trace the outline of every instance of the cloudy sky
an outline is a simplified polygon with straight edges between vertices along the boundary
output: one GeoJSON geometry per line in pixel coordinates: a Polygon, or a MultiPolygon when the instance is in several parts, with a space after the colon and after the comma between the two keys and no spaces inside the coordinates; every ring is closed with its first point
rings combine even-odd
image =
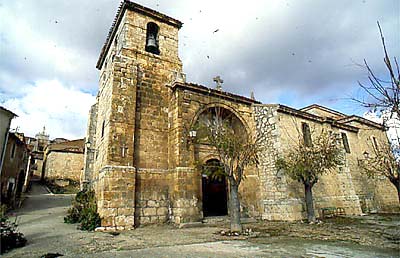
{"type": "MultiPolygon", "coordinates": [[[[224,80],[224,90],[247,96],[253,91],[256,98],[264,103],[280,103],[297,108],[317,103],[351,114],[363,114],[364,110],[348,99],[359,95],[357,82],[366,80],[366,70],[359,66],[365,57],[377,74],[385,78],[382,50],[376,20],[381,22],[390,55],[400,57],[400,1],[396,0],[309,0],[296,1],[260,0],[235,1],[209,0],[198,1],[180,0],[169,1],[155,0],[137,0],[138,3],[159,11],[180,20],[184,23],[179,35],[180,43],[180,54],[188,81],[213,87],[212,77],[219,74],[224,80]]],[[[94,102],[98,86],[98,72],[95,67],[99,54],[119,5],[120,0],[20,0],[16,1],[0,0],[0,104],[18,114],[12,125],[28,135],[33,136],[45,125],[52,138],[61,137],[72,139],[85,136],[88,109],[94,102]]]]}

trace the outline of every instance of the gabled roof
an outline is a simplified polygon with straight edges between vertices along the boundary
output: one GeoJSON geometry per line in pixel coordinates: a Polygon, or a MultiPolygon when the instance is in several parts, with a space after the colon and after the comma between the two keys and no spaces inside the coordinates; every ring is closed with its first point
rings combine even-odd
{"type": "Polygon", "coordinates": [[[306,112],[312,110],[319,110],[332,114],[333,116],[340,117],[347,117],[347,115],[337,111],[324,106],[322,106],[317,104],[314,104],[307,106],[300,109],[302,111],[306,112]]]}
{"type": "Polygon", "coordinates": [[[170,86],[172,90],[174,90],[180,88],[191,91],[203,94],[221,98],[224,99],[249,105],[254,104],[261,104],[261,102],[242,96],[210,88],[200,85],[192,83],[187,83],[175,82],[170,86]]]}
{"type": "Polygon", "coordinates": [[[341,127],[348,130],[354,130],[354,128],[359,129],[355,126],[349,125],[348,123],[355,121],[366,125],[374,127],[381,130],[385,130],[386,129],[383,125],[361,117],[356,115],[351,115],[349,116],[345,114],[329,108],[316,104],[311,105],[300,109],[299,110],[282,105],[279,105],[278,111],[281,111],[312,120],[322,122],[326,122],[332,124],[332,126],[341,127]],[[321,115],[313,114],[307,111],[314,110],[321,110],[327,112],[333,115],[332,117],[326,117],[321,115]]]}
{"type": "Polygon", "coordinates": [[[101,69],[102,66],[113,39],[117,31],[119,25],[123,17],[126,10],[130,10],[146,15],[155,19],[173,26],[179,29],[181,28],[183,23],[177,20],[166,15],[128,0],[124,0],[120,5],[117,12],[116,16],[110,29],[104,45],[102,49],[98,60],[96,66],[97,69],[101,69]]]}
{"type": "Polygon", "coordinates": [[[358,128],[354,126],[348,125],[344,123],[340,123],[339,121],[334,119],[330,117],[324,117],[313,114],[306,112],[301,109],[299,110],[283,105],[278,104],[278,111],[285,113],[302,118],[314,121],[320,123],[327,123],[334,127],[354,132],[358,132],[359,128],[358,128]]]}
{"type": "Polygon", "coordinates": [[[363,124],[374,127],[378,129],[384,130],[387,129],[383,125],[372,121],[361,117],[356,115],[352,115],[341,119],[336,120],[340,123],[344,123],[343,124],[349,123],[355,121],[360,123],[363,124]]]}

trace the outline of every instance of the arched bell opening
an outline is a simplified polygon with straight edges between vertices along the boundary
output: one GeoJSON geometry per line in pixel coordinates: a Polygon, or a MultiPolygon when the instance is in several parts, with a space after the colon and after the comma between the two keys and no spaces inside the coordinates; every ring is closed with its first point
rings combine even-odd
{"type": "Polygon", "coordinates": [[[228,196],[228,190],[226,178],[221,171],[223,167],[220,161],[216,159],[211,159],[206,162],[203,166],[202,177],[202,195],[203,213],[204,217],[215,216],[224,216],[228,214],[227,200],[228,196]]]}
{"type": "Polygon", "coordinates": [[[147,25],[146,39],[146,43],[145,50],[148,52],[159,55],[160,54],[158,36],[159,30],[159,26],[156,24],[152,22],[149,22],[147,25]]]}

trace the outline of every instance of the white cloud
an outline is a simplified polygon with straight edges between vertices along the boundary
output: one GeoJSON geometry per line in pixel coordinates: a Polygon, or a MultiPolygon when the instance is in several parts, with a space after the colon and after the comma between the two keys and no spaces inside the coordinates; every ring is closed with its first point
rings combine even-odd
{"type": "MultiPolygon", "coordinates": [[[[337,100],[351,94],[357,87],[357,80],[365,80],[365,70],[355,65],[366,58],[376,74],[385,79],[382,51],[376,21],[380,21],[385,34],[388,49],[392,55],[398,56],[400,51],[397,39],[400,24],[398,19],[399,1],[389,0],[348,1],[344,0],[330,1],[293,0],[279,1],[249,0],[245,2],[225,0],[183,1],[135,0],[141,4],[180,20],[184,23],[179,35],[179,52],[189,81],[213,87],[212,77],[219,74],[225,81],[223,86],[226,91],[248,96],[253,90],[257,99],[265,103],[276,102],[296,107],[304,106],[316,102],[347,113],[354,113],[354,105],[343,111],[344,103],[337,100]]],[[[54,136],[82,135],[86,129],[72,122],[82,112],[86,115],[89,105],[84,107],[78,102],[79,110],[63,113],[66,103],[72,103],[76,95],[90,96],[79,91],[96,93],[99,73],[95,67],[100,51],[116,13],[120,0],[71,0],[65,1],[43,0],[37,1],[27,0],[9,1],[0,0],[0,101],[16,107],[15,111],[21,116],[14,124],[21,123],[21,129],[30,134],[38,132],[45,123],[54,136]],[[39,95],[33,102],[29,97],[51,81],[71,93],[60,99],[57,92],[51,89],[45,101],[59,100],[50,108],[39,101],[39,95]],[[32,114],[36,117],[29,118],[27,114],[32,114]]]]}
{"type": "Polygon", "coordinates": [[[84,137],[86,129],[88,112],[90,107],[95,101],[95,97],[90,94],[81,91],[64,85],[60,82],[56,80],[48,80],[44,81],[39,81],[30,85],[25,85],[22,89],[23,93],[22,97],[7,99],[2,105],[16,113],[19,117],[14,119],[12,123],[13,128],[19,127],[20,131],[29,136],[33,136],[37,133],[42,130],[43,126],[46,126],[46,130],[50,135],[51,138],[62,137],[72,139],[84,137]]]}
{"type": "Polygon", "coordinates": [[[383,122],[384,117],[386,121],[385,124],[388,128],[387,135],[390,141],[394,144],[399,146],[400,144],[400,120],[394,113],[391,117],[389,113],[384,113],[380,116],[375,113],[371,112],[369,112],[364,114],[364,118],[365,118],[378,123],[380,124],[384,123],[383,122]]]}

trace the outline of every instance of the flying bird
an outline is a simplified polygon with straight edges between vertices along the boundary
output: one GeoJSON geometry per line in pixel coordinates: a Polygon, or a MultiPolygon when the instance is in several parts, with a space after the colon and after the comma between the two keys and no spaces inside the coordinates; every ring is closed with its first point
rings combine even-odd
{"type": "Polygon", "coordinates": [[[219,29],[216,29],[216,30],[212,32],[215,33],[219,31],[219,29]]]}

